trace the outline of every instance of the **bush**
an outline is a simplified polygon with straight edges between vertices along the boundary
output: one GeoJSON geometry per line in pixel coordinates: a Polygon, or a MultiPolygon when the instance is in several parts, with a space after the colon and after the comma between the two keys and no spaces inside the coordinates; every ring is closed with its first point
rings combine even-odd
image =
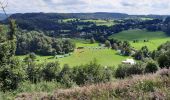
{"type": "Polygon", "coordinates": [[[73,74],[76,74],[74,73],[73,73],[71,68],[66,64],[63,66],[63,68],[59,74],[59,78],[58,78],[60,83],[64,85],[66,87],[71,87],[75,84],[74,83],[72,78],[73,74]]]}
{"type": "Polygon", "coordinates": [[[163,68],[169,68],[170,64],[169,61],[170,61],[169,57],[170,58],[168,55],[164,54],[163,54],[159,56],[158,61],[160,67],[163,68]]]}
{"type": "Polygon", "coordinates": [[[24,61],[27,63],[35,61],[36,57],[36,54],[34,53],[30,53],[30,55],[29,53],[25,59],[24,57],[24,61]]]}
{"type": "Polygon", "coordinates": [[[13,90],[17,89],[17,88],[19,84],[25,77],[25,72],[20,63],[19,64],[19,60],[15,58],[11,58],[13,59],[10,59],[10,64],[8,65],[1,66],[0,71],[0,89],[4,91],[9,90],[13,90]]]}
{"type": "Polygon", "coordinates": [[[41,82],[40,81],[42,76],[41,73],[41,67],[43,67],[39,65],[35,65],[35,63],[30,63],[32,64],[29,64],[26,70],[27,75],[27,79],[33,83],[41,82]]]}
{"type": "Polygon", "coordinates": [[[118,65],[120,66],[116,69],[115,76],[117,78],[125,78],[127,75],[127,71],[130,66],[131,65],[127,65],[123,64],[124,65],[118,65]]]}
{"type": "Polygon", "coordinates": [[[144,69],[145,69],[144,63],[140,62],[134,65],[125,64],[119,65],[119,66],[116,71],[115,73],[115,77],[118,78],[124,78],[128,76],[139,74],[143,74],[144,73],[144,69]]]}
{"type": "Polygon", "coordinates": [[[107,67],[105,68],[100,65],[95,62],[97,61],[94,61],[89,64],[85,65],[83,65],[79,66],[74,68],[73,71],[74,75],[73,76],[74,81],[79,85],[93,83],[106,82],[111,80],[113,75],[113,71],[115,70],[112,70],[112,67],[107,67]]]}
{"type": "Polygon", "coordinates": [[[42,71],[42,75],[44,80],[48,81],[52,81],[52,80],[57,78],[61,70],[61,69],[58,62],[51,62],[46,64],[44,69],[42,71]]]}
{"type": "Polygon", "coordinates": [[[153,61],[151,61],[147,63],[145,70],[146,73],[154,73],[159,69],[158,64],[153,61]]]}
{"type": "Polygon", "coordinates": [[[137,74],[140,75],[138,74],[143,74],[145,69],[145,63],[141,62],[136,63],[138,64],[132,65],[132,66],[128,68],[127,73],[128,76],[137,74]]]}

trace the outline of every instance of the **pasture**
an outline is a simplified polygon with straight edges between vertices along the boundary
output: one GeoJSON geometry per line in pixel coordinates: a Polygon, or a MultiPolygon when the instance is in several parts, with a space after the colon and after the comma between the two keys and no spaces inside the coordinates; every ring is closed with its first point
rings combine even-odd
{"type": "Polygon", "coordinates": [[[102,25],[108,26],[112,26],[116,24],[117,23],[113,20],[105,20],[95,19],[97,20],[92,19],[90,20],[81,20],[84,22],[92,22],[96,24],[98,26],[104,26],[102,25]]]}
{"type": "MultiPolygon", "coordinates": [[[[127,59],[128,57],[121,56],[117,54],[117,51],[110,49],[106,48],[102,47],[104,48],[98,46],[98,43],[92,44],[77,43],[77,47],[85,47],[82,49],[76,49],[71,55],[67,56],[63,57],[65,56],[59,58],[55,58],[52,56],[37,56],[36,63],[50,62],[59,61],[62,67],[65,64],[69,64],[71,67],[80,65],[85,64],[87,64],[95,59],[97,62],[98,63],[102,65],[103,66],[118,66],[122,61],[127,59]]],[[[27,56],[18,56],[21,60],[25,58],[27,56]]]]}
{"type": "MultiPolygon", "coordinates": [[[[82,22],[92,22],[96,24],[98,26],[103,26],[103,25],[107,26],[111,26],[116,24],[117,23],[113,20],[107,20],[95,19],[91,19],[89,20],[85,19],[81,20],[83,19],[77,19],[78,20],[82,22]]],[[[76,19],[74,18],[70,18],[68,19],[64,19],[63,22],[66,23],[70,21],[75,21],[76,19]]],[[[84,26],[79,26],[79,28],[82,27],[84,26]]]]}
{"type": "Polygon", "coordinates": [[[170,41],[170,37],[168,37],[165,33],[160,31],[154,32],[149,32],[145,30],[136,29],[134,30],[129,30],[118,33],[111,36],[108,38],[112,38],[125,41],[129,41],[134,48],[139,49],[143,46],[147,46],[150,50],[154,50],[158,48],[157,47],[164,43],[168,41],[170,41]],[[140,42],[134,43],[133,43],[133,40],[137,40],[140,42]],[[144,42],[144,40],[149,40],[148,42],[144,42]]]}

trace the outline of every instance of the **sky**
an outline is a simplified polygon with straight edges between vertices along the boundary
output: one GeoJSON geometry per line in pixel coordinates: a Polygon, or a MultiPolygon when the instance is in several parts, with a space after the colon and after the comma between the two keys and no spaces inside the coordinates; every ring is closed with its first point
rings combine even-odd
{"type": "MultiPolygon", "coordinates": [[[[51,13],[49,12],[58,13],[76,13],[99,12],[115,12],[131,14],[143,15],[152,14],[166,15],[170,15],[170,0],[8,0],[8,5],[6,9],[8,13],[18,13],[37,12],[42,12],[51,13]]],[[[3,10],[0,10],[0,14],[2,11],[3,10]]],[[[2,2],[5,0],[0,0],[2,2]]],[[[4,4],[5,6],[5,1],[4,4]]]]}

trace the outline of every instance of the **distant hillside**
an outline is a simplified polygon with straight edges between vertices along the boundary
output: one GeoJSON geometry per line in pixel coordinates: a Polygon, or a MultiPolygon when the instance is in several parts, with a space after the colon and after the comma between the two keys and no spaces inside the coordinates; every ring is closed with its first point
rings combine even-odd
{"type": "Polygon", "coordinates": [[[47,18],[55,18],[53,17],[58,18],[72,18],[87,19],[115,19],[126,18],[130,16],[128,14],[118,13],[109,13],[103,12],[99,12],[97,13],[30,13],[20,14],[22,13],[13,14],[12,17],[16,18],[20,17],[18,18],[22,17],[23,18],[28,17],[32,17],[43,16],[47,18]]]}
{"type": "Polygon", "coordinates": [[[7,18],[4,14],[0,13],[0,21],[5,20],[7,18]]]}
{"type": "MultiPolygon", "coordinates": [[[[139,24],[143,25],[143,28],[147,26],[147,25],[142,24],[138,19],[142,19],[142,21],[144,21],[148,19],[158,18],[162,19],[166,17],[167,16],[153,15],[147,15],[149,16],[143,15],[131,15],[120,13],[112,13],[102,12],[99,12],[95,13],[23,13],[25,14],[19,13],[13,14],[9,17],[13,17],[11,18],[16,19],[17,24],[21,29],[32,30],[39,30],[47,32],[51,32],[46,34],[53,36],[59,36],[56,34],[62,34],[67,35],[73,34],[71,35],[72,37],[74,33],[75,36],[77,36],[77,33],[81,33],[84,32],[88,33],[92,33],[92,29],[93,30],[98,28],[100,30],[98,33],[100,32],[101,34],[104,33],[104,29],[105,30],[113,32],[111,34],[119,32],[122,30],[125,30],[131,27],[135,28],[135,25],[139,24]],[[85,19],[86,20],[98,19],[96,20],[104,20],[109,23],[109,21],[107,20],[111,19],[118,22],[115,23],[124,23],[122,27],[122,24],[118,25],[113,28],[109,30],[107,26],[95,27],[96,23],[91,21],[81,21],[85,19]],[[125,21],[118,21],[115,19],[120,19],[125,21]],[[72,21],[67,21],[65,20],[70,20],[75,19],[72,21]],[[134,20],[130,20],[134,18],[136,19],[134,20]],[[77,19],[82,19],[80,20],[77,19]]],[[[152,22],[148,22],[144,24],[152,23],[152,22]]],[[[157,23],[162,22],[158,20],[157,23]]],[[[108,35],[111,32],[107,32],[108,35]]],[[[5,20],[2,22],[6,22],[5,20]]],[[[112,23],[111,27],[113,25],[112,23]]],[[[116,22],[111,22],[114,23],[116,22]]],[[[154,27],[156,26],[151,26],[154,27]]]]}
{"type": "MultiPolygon", "coordinates": [[[[144,17],[149,18],[164,18],[168,16],[169,15],[130,15],[122,13],[115,13],[101,12],[97,12],[95,13],[26,13],[22,14],[22,13],[13,14],[12,17],[17,18],[23,18],[34,17],[38,17],[43,16],[47,18],[72,18],[87,19],[115,19],[130,18],[144,17]]],[[[3,17],[4,15],[2,14],[2,18],[5,18],[3,17]]]]}

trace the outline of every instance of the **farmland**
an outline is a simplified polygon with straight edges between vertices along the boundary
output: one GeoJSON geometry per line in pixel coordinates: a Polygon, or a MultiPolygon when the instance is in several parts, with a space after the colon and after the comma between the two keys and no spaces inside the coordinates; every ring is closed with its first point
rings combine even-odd
{"type": "MultiPolygon", "coordinates": [[[[39,63],[46,62],[50,62],[59,61],[62,67],[65,64],[69,64],[71,66],[75,66],[79,65],[86,64],[94,60],[94,59],[100,64],[103,66],[116,66],[121,63],[122,60],[127,60],[125,59],[129,57],[127,57],[121,56],[117,54],[117,51],[111,49],[105,48],[98,49],[100,48],[97,43],[93,44],[87,44],[81,43],[77,43],[77,47],[84,47],[84,49],[77,49],[69,56],[65,56],[64,58],[64,56],[59,58],[55,58],[52,56],[37,56],[36,62],[39,63]]],[[[20,59],[24,59],[26,57],[24,56],[19,56],[20,59]]]]}
{"type": "Polygon", "coordinates": [[[109,37],[112,38],[125,41],[130,41],[131,44],[134,48],[139,49],[143,46],[147,46],[150,50],[154,50],[158,48],[157,47],[164,43],[168,41],[170,41],[170,37],[168,37],[165,33],[160,31],[154,32],[149,32],[145,30],[134,29],[136,30],[131,30],[125,31],[115,34],[109,37]],[[133,40],[137,40],[140,42],[134,43],[133,43],[133,40]],[[149,40],[148,42],[144,42],[144,40],[149,40]]]}

